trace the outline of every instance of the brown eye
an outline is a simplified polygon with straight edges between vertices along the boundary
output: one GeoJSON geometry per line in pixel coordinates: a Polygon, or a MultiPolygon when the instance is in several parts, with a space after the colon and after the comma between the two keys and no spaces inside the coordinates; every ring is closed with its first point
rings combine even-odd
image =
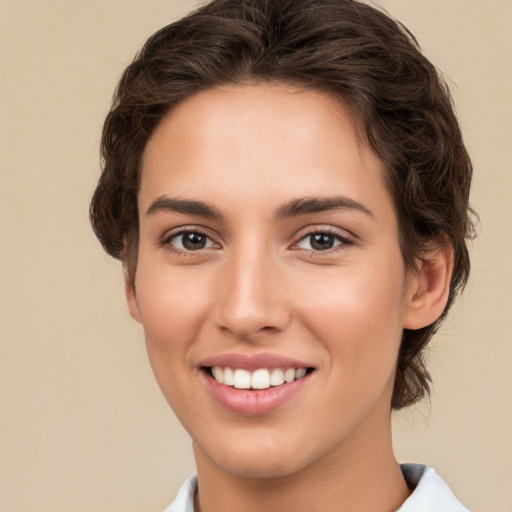
{"type": "Polygon", "coordinates": [[[338,234],[327,232],[318,231],[307,234],[297,244],[296,248],[312,251],[326,251],[341,245],[351,245],[353,242],[349,239],[338,234]]]}
{"type": "Polygon", "coordinates": [[[206,236],[199,233],[187,233],[182,236],[182,243],[184,247],[188,250],[195,250],[202,249],[205,247],[207,239],[206,236]]]}
{"type": "Polygon", "coordinates": [[[317,233],[310,236],[310,243],[311,247],[315,250],[325,250],[329,249],[333,247],[336,241],[335,237],[333,235],[322,233],[317,233]]]}
{"type": "Polygon", "coordinates": [[[211,241],[208,236],[203,233],[196,231],[188,231],[179,233],[170,238],[169,243],[175,248],[179,250],[186,251],[196,251],[211,247],[215,244],[211,241]]]}

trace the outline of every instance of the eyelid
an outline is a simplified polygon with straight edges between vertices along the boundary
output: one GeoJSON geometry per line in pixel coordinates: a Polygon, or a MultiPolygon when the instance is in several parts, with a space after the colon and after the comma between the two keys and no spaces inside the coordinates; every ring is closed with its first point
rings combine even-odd
{"type": "MultiPolygon", "coordinates": [[[[166,247],[172,252],[192,255],[202,253],[209,250],[222,248],[222,244],[217,241],[218,237],[211,234],[210,230],[201,226],[195,225],[189,225],[172,228],[166,231],[157,243],[161,246],[166,247]],[[193,250],[182,249],[172,246],[171,241],[175,238],[188,233],[197,233],[206,237],[213,243],[213,247],[209,247],[193,251],[193,250]]],[[[315,234],[327,234],[337,238],[341,242],[329,249],[322,250],[317,250],[311,249],[310,252],[326,254],[358,243],[357,237],[351,233],[344,229],[326,225],[312,225],[298,231],[294,237],[294,241],[288,249],[295,250],[309,251],[306,249],[297,248],[297,245],[306,238],[315,234]]]]}
{"type": "Polygon", "coordinates": [[[332,252],[348,246],[355,245],[357,242],[356,237],[347,231],[339,228],[335,228],[331,226],[319,225],[314,225],[300,230],[295,237],[295,241],[289,249],[308,251],[320,254],[323,253],[328,254],[332,252]],[[329,249],[322,250],[315,250],[301,249],[297,247],[299,243],[308,237],[315,234],[326,234],[337,238],[342,243],[340,243],[329,249]]]}
{"type": "Polygon", "coordinates": [[[194,253],[202,253],[202,252],[217,248],[221,248],[221,244],[216,241],[214,237],[210,234],[208,230],[200,226],[192,225],[187,226],[180,226],[166,231],[159,241],[160,246],[168,248],[169,251],[188,255],[194,255],[194,253]],[[171,244],[171,240],[188,233],[197,233],[205,237],[213,243],[213,247],[208,247],[194,251],[190,250],[177,248],[171,244]]]}

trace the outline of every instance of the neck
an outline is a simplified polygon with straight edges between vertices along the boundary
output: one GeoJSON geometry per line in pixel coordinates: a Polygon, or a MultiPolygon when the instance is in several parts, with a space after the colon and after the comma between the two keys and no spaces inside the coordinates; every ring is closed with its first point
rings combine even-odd
{"type": "Polygon", "coordinates": [[[326,512],[354,511],[363,512],[389,512],[397,510],[410,494],[409,490],[393,454],[390,422],[385,432],[376,429],[371,420],[367,425],[362,425],[339,445],[311,464],[292,474],[276,478],[248,478],[227,472],[213,463],[198,446],[194,446],[198,472],[199,490],[195,506],[197,512],[265,512],[269,510],[276,512],[310,512],[317,509],[326,512]]]}

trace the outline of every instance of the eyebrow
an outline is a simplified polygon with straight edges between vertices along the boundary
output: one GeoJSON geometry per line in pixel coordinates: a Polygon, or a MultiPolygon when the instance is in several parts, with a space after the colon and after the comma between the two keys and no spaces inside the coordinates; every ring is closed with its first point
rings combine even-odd
{"type": "Polygon", "coordinates": [[[212,219],[222,219],[223,215],[218,209],[213,206],[201,201],[187,199],[173,198],[165,196],[161,196],[153,201],[146,212],[146,215],[152,215],[159,212],[168,212],[195,215],[212,219]]]}
{"type": "MultiPolygon", "coordinates": [[[[292,200],[275,209],[274,217],[279,220],[306,214],[317,213],[332,210],[355,210],[373,218],[373,213],[363,203],[344,196],[336,196],[332,197],[305,197],[292,200]]],[[[152,202],[145,215],[153,215],[159,212],[167,212],[200,216],[206,218],[221,220],[224,218],[223,214],[214,206],[202,201],[188,199],[174,198],[166,196],[160,196],[152,202]]]]}
{"type": "Polygon", "coordinates": [[[345,196],[336,196],[332,197],[306,197],[292,200],[277,209],[275,213],[275,217],[280,220],[287,218],[305,214],[318,213],[331,210],[354,210],[362,213],[370,217],[374,218],[373,212],[362,203],[345,196]]]}

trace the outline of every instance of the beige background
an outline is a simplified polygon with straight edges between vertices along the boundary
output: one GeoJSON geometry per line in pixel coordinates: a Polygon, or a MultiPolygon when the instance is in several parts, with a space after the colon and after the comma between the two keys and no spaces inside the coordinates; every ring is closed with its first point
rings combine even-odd
{"type": "MultiPolygon", "coordinates": [[[[194,469],[188,439],[166,405],[150,373],[139,326],[132,322],[125,309],[120,266],[103,254],[90,229],[87,207],[98,173],[98,143],[101,127],[117,77],[149,34],[195,5],[191,0],[0,0],[0,310],[0,511],[81,512],[162,510],[172,499],[178,487],[194,469]]],[[[395,441],[398,459],[424,462],[435,466],[469,507],[478,512],[512,512],[512,390],[511,278],[512,228],[512,105],[512,0],[382,0],[381,4],[413,30],[427,54],[449,78],[476,171],[472,201],[481,214],[480,239],[473,244],[473,273],[467,292],[432,345],[430,366],[436,383],[430,408],[427,404],[396,416],[395,441]]]]}

